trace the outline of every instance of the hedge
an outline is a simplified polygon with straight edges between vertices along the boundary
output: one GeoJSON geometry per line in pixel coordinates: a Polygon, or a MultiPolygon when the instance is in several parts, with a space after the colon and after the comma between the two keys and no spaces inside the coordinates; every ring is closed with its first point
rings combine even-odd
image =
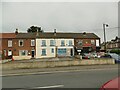
{"type": "Polygon", "coordinates": [[[120,55],[120,50],[116,49],[117,50],[111,50],[110,53],[115,53],[120,55]]]}

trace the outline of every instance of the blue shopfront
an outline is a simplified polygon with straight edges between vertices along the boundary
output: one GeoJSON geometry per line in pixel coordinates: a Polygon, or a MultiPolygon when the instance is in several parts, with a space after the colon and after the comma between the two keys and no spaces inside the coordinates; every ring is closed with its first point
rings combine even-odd
{"type": "Polygon", "coordinates": [[[58,48],[57,51],[57,56],[74,56],[74,49],[72,48],[58,48]]]}
{"type": "Polygon", "coordinates": [[[66,48],[59,48],[57,51],[57,55],[60,56],[66,56],[67,50],[66,52],[66,48]]]}

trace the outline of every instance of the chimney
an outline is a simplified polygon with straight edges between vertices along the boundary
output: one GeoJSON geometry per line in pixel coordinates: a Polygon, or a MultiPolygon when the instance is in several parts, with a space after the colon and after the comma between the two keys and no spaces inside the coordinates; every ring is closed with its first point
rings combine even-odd
{"type": "Polygon", "coordinates": [[[39,35],[39,30],[37,29],[36,37],[40,36],[39,35]]]}
{"type": "Polygon", "coordinates": [[[56,36],[56,29],[54,29],[54,36],[56,36]]]}
{"type": "Polygon", "coordinates": [[[17,27],[15,33],[17,36],[18,32],[18,28],[17,27]]]}

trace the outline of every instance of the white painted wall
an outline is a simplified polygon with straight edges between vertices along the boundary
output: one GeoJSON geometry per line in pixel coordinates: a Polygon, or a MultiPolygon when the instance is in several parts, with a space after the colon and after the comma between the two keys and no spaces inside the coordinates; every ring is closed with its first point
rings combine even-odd
{"type": "Polygon", "coordinates": [[[29,59],[31,59],[31,56],[13,56],[13,59],[16,60],[29,59]]]}
{"type": "Polygon", "coordinates": [[[73,48],[73,46],[68,46],[69,40],[72,40],[72,44],[74,45],[74,39],[66,39],[62,38],[64,39],[36,39],[36,58],[44,58],[55,57],[56,55],[56,47],[59,48],[73,48]],[[55,40],[56,44],[55,46],[50,46],[50,40],[55,40]],[[42,49],[46,49],[46,56],[42,56],[42,49]],[[42,40],[46,40],[46,47],[41,46],[42,44],[42,40]],[[65,40],[65,46],[61,46],[61,40],[65,40]],[[54,53],[51,53],[51,49],[53,48],[54,49],[54,53]]]}

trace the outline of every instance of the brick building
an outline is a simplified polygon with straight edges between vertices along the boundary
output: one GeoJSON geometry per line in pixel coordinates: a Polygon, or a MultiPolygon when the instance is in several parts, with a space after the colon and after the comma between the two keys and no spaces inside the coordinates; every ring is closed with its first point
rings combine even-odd
{"type": "Polygon", "coordinates": [[[2,59],[9,58],[7,59],[12,58],[14,46],[13,42],[15,41],[16,35],[15,33],[0,33],[0,56],[2,59]]]}
{"type": "Polygon", "coordinates": [[[100,38],[96,35],[93,33],[71,33],[55,32],[51,32],[33,33],[20,33],[17,32],[13,33],[2,33],[1,40],[2,44],[0,45],[2,46],[1,51],[1,56],[3,53],[5,59],[6,58],[12,58],[12,57],[16,60],[22,59],[39,58],[44,58],[60,56],[75,56],[73,55],[78,54],[78,50],[82,50],[80,51],[89,53],[87,52],[99,51],[100,47],[100,38]]]}
{"type": "Polygon", "coordinates": [[[35,51],[35,43],[36,33],[18,33],[16,36],[16,37],[13,44],[14,44],[13,55],[13,57],[15,60],[20,59],[26,59],[35,58],[35,54],[36,56],[35,51]]]}
{"type": "Polygon", "coordinates": [[[75,40],[74,38],[75,44],[76,51],[77,50],[82,50],[80,51],[84,53],[87,52],[85,53],[94,52],[99,52],[100,48],[100,38],[96,35],[93,33],[89,33],[83,32],[85,33],[76,33],[75,36],[75,40]]]}
{"type": "MultiPolygon", "coordinates": [[[[116,38],[111,40],[111,41],[106,42],[106,47],[107,51],[109,51],[113,49],[120,49],[120,38],[116,37],[116,38]]],[[[104,50],[104,43],[101,44],[101,49],[104,50]]]]}

